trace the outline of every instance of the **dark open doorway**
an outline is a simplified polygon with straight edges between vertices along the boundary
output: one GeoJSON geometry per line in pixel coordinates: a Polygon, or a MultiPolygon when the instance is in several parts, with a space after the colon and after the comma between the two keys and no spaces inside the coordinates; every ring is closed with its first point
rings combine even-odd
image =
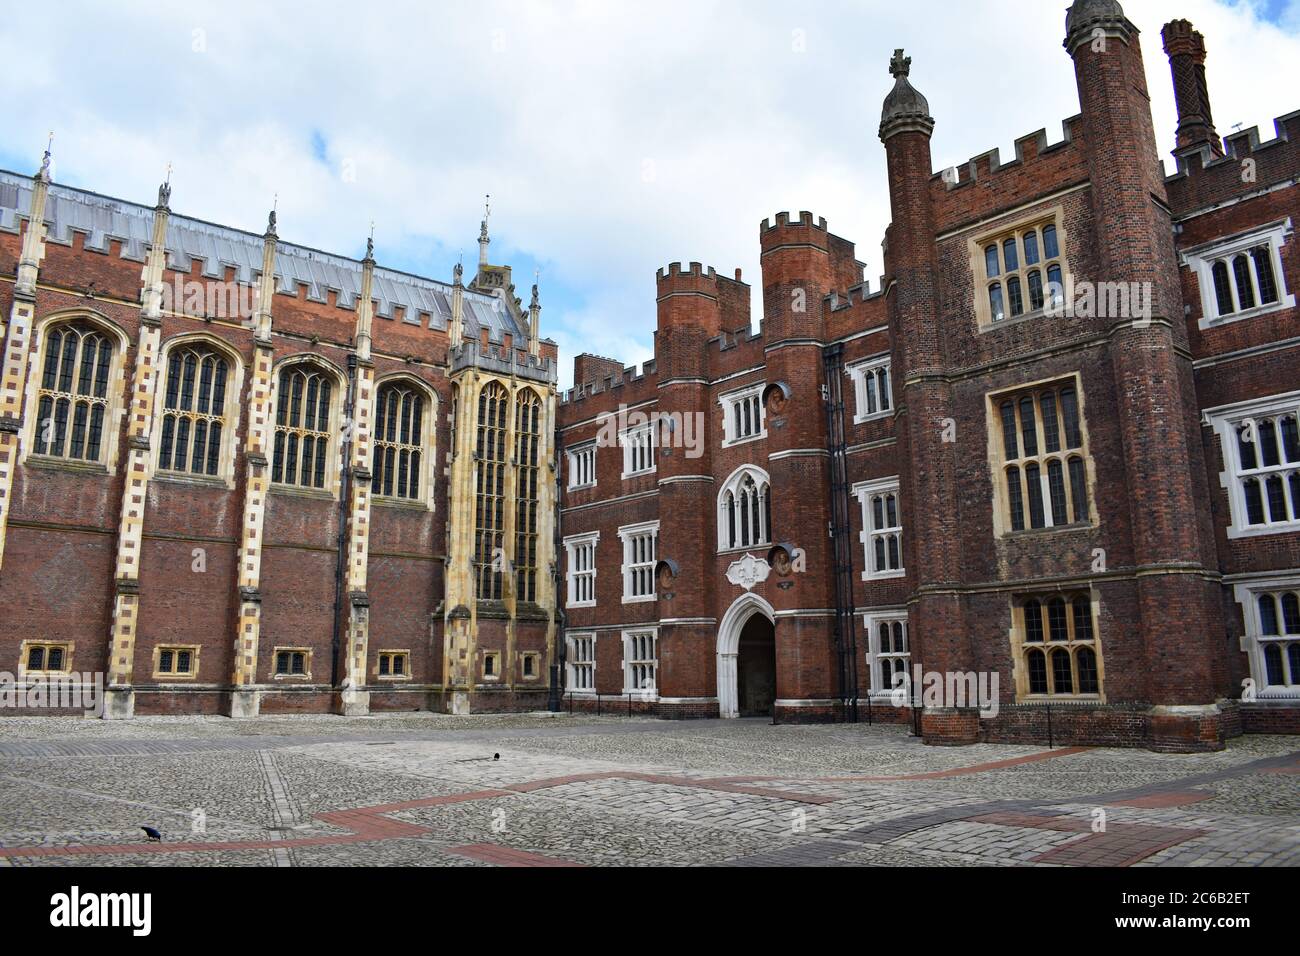
{"type": "Polygon", "coordinates": [[[776,693],[776,665],[774,624],[761,614],[753,614],[745,624],[740,635],[737,665],[737,684],[739,717],[772,717],[776,693]]]}

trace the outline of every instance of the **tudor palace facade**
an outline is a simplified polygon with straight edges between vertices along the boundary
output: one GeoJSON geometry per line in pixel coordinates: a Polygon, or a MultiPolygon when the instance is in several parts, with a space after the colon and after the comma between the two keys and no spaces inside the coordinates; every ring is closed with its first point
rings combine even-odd
{"type": "Polygon", "coordinates": [[[761,223],[762,331],[751,332],[750,286],[695,262],[658,271],[655,358],[639,371],[591,354],[575,359],[575,386],[559,407],[566,702],[591,708],[610,695],[658,716],[773,716],[776,720],[913,719],[928,743],[1060,740],[1181,751],[1214,750],[1242,731],[1300,730],[1300,344],[1296,294],[1300,287],[1300,113],[1276,120],[1276,138],[1262,142],[1255,128],[1219,138],[1210,112],[1203,37],[1181,19],[1162,29],[1178,104],[1176,172],[1166,176],[1158,156],[1139,34],[1116,0],[1077,0],[1067,15],[1065,50],[1072,60],[1082,109],[1054,144],[1041,131],[1016,141],[1014,160],[986,152],[959,169],[934,174],[929,143],[935,122],[900,50],[880,123],[892,210],[879,289],[868,288],[851,244],[808,212],[761,223]],[[957,701],[890,697],[900,673],[998,675],[997,714],[957,701]]]}
{"type": "Polygon", "coordinates": [[[515,297],[509,268],[489,264],[487,221],[481,226],[479,271],[467,286],[457,265],[450,284],[378,267],[371,250],[359,261],[279,241],[273,212],[262,237],[172,214],[166,185],[153,209],[50,183],[48,154],[35,178],[0,173],[0,311],[4,346],[0,406],[0,668],[20,682],[65,675],[103,675],[106,718],[158,713],[230,714],[403,710],[492,711],[546,707],[556,644],[555,529],[556,346],[540,336],[537,287],[527,307],[515,297]]]}

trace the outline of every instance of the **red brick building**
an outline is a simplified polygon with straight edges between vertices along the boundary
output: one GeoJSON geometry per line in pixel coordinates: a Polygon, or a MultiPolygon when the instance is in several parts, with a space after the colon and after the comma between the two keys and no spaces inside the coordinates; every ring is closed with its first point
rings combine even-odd
{"type": "Polygon", "coordinates": [[[435,281],[379,267],[369,249],[362,262],[279,241],[274,212],[262,237],[172,214],[166,185],[152,208],[50,183],[49,154],[35,178],[0,173],[0,311],[4,352],[0,383],[0,672],[20,685],[66,675],[104,675],[108,718],[160,712],[229,713],[438,709],[478,711],[545,707],[556,634],[554,570],[556,347],[540,337],[537,288],[528,307],[515,297],[509,268],[489,264],[486,219],[480,235],[480,266],[472,283],[435,281]]]}
{"type": "Polygon", "coordinates": [[[1254,128],[1219,139],[1207,95],[1204,39],[1184,20],[1163,28],[1179,108],[1175,174],[1166,176],[1158,156],[1138,32],[1114,0],[1078,0],[1068,14],[1065,48],[1073,63],[1082,107],[1053,144],[1042,130],[1019,139],[1008,162],[995,149],[940,175],[932,170],[929,105],[909,81],[910,60],[896,53],[881,123],[892,211],[880,288],[864,283],[853,245],[807,211],[761,224],[763,321],[751,333],[750,286],[696,263],[659,270],[655,358],[639,372],[595,355],[575,359],[575,388],[560,405],[566,696],[589,707],[598,695],[626,695],[628,706],[668,716],[768,715],[787,720],[912,719],[885,694],[899,671],[998,675],[996,717],[944,700],[915,715],[928,742],[1042,739],[1049,722],[1055,739],[1183,750],[1215,749],[1243,730],[1295,731],[1300,724],[1300,330],[1297,320],[1300,113],[1278,119],[1275,138],[1263,142],[1254,128]]]}

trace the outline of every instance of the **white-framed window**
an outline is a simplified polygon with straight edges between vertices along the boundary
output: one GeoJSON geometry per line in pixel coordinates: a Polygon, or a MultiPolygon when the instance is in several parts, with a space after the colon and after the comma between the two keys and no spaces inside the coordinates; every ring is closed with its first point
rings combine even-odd
{"type": "Polygon", "coordinates": [[[1225,467],[1219,481],[1228,493],[1231,521],[1227,531],[1229,539],[1295,531],[1300,529],[1300,390],[1206,410],[1203,419],[1219,436],[1225,467]]]}
{"type": "Polygon", "coordinates": [[[898,476],[858,484],[853,487],[853,493],[859,499],[862,510],[863,530],[860,537],[865,549],[865,569],[862,576],[863,581],[903,576],[901,497],[898,476]]]}
{"type": "Polygon", "coordinates": [[[1198,325],[1204,329],[1296,306],[1295,295],[1287,292],[1280,251],[1292,233],[1292,221],[1288,219],[1256,230],[1212,242],[1183,252],[1183,261],[1196,273],[1202,297],[1202,315],[1198,325]]]}
{"type": "Polygon", "coordinates": [[[867,664],[870,677],[868,685],[873,696],[886,696],[895,688],[895,674],[907,674],[910,666],[910,647],[908,633],[908,616],[906,610],[895,610],[872,612],[865,615],[864,624],[867,634],[867,664]]]}
{"type": "Polygon", "coordinates": [[[618,532],[623,548],[623,604],[656,601],[655,566],[657,559],[657,538],[659,530],[659,521],[623,527],[618,532]]]}
{"type": "Polygon", "coordinates": [[[849,365],[844,371],[853,381],[855,399],[854,424],[888,416],[893,408],[891,384],[891,359],[887,356],[849,365]]]}
{"type": "Polygon", "coordinates": [[[619,439],[622,447],[624,460],[622,477],[626,478],[654,472],[656,468],[655,448],[656,442],[656,430],[653,423],[628,428],[620,434],[619,439]]]}
{"type": "Polygon", "coordinates": [[[762,400],[765,383],[758,383],[737,391],[721,395],[718,400],[723,410],[723,447],[766,437],[765,410],[762,400]]]}
{"type": "Polygon", "coordinates": [[[1266,698],[1287,697],[1300,697],[1300,574],[1292,576],[1263,578],[1235,586],[1236,598],[1242,607],[1246,631],[1241,648],[1247,653],[1258,696],[1266,698]]]}
{"type": "Polygon", "coordinates": [[[563,542],[566,554],[567,606],[571,608],[580,607],[594,607],[596,603],[596,562],[597,548],[600,536],[599,531],[565,538],[563,542]]]}
{"type": "Polygon", "coordinates": [[[656,627],[623,631],[624,663],[624,694],[637,693],[645,695],[655,695],[657,688],[657,666],[658,662],[657,633],[656,627]]]}
{"type": "Polygon", "coordinates": [[[586,445],[566,451],[568,466],[568,482],[566,487],[570,490],[594,487],[597,482],[595,466],[596,462],[596,443],[592,442],[586,445]]]}
{"type": "Polygon", "coordinates": [[[747,465],[737,469],[724,484],[718,495],[718,546],[720,551],[764,545],[771,543],[771,520],[770,479],[766,472],[754,466],[747,465]]]}
{"type": "Polygon", "coordinates": [[[567,636],[567,674],[566,687],[569,692],[581,694],[585,693],[590,694],[595,692],[596,646],[596,635],[592,633],[574,633],[567,636]]]}

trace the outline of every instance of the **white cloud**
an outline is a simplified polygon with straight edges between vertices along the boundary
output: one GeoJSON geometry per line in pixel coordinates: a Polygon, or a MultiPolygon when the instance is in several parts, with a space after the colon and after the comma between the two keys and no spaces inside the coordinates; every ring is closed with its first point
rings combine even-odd
{"type": "MultiPolygon", "coordinates": [[[[938,122],[933,147],[936,167],[951,166],[998,145],[1008,157],[1014,138],[1045,125],[1054,141],[1064,118],[1078,111],[1071,64],[1061,45],[1065,4],[998,0],[930,5],[931,13],[887,0],[665,2],[649,7],[597,2],[356,3],[269,4],[234,0],[184,5],[65,3],[56,29],[32,43],[15,17],[0,24],[0,83],[10,93],[4,154],[34,159],[53,127],[61,178],[103,192],[150,202],[168,161],[175,165],[173,205],[180,212],[260,231],[273,196],[278,194],[282,237],[309,245],[355,253],[375,219],[379,257],[430,264],[447,273],[458,249],[472,264],[483,193],[494,194],[494,261],[513,256],[543,263],[544,332],[561,342],[568,367],[574,348],[604,351],[630,363],[649,356],[655,316],[653,272],[672,260],[698,260],[759,281],[757,224],[777,211],[810,209],[856,243],[873,284],[881,269],[879,244],[889,217],[882,148],[876,134],[892,48],[905,46],[938,122]],[[324,139],[325,161],[313,156],[313,136],[324,139]]],[[[1189,17],[1207,36],[1211,92],[1221,133],[1239,121],[1271,137],[1271,118],[1300,106],[1300,38],[1262,20],[1247,2],[1232,7],[1210,0],[1128,0],[1127,11],[1140,27],[1162,154],[1173,146],[1173,98],[1158,28],[1173,16],[1189,17]]]]}

